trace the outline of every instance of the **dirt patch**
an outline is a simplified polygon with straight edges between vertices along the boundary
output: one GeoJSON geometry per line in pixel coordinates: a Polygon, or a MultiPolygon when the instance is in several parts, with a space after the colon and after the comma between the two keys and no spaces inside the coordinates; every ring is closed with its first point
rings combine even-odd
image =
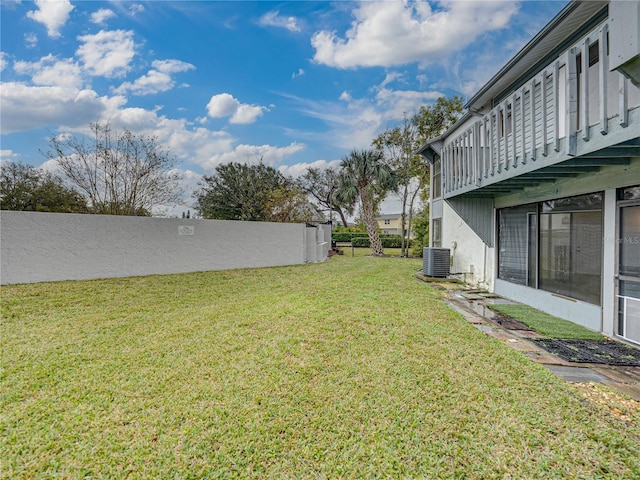
{"type": "Polygon", "coordinates": [[[640,427],[640,401],[634,400],[600,385],[592,383],[573,383],[574,387],[578,389],[585,399],[591,403],[604,408],[613,416],[635,427],[640,427]]]}

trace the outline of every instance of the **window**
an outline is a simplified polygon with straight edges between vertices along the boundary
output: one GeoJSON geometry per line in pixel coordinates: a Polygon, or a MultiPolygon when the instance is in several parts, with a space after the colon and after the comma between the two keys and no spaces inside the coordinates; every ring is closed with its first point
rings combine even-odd
{"type": "MultiPolygon", "coordinates": [[[[503,209],[500,210],[498,223],[500,248],[499,253],[498,277],[513,283],[524,285],[529,285],[529,271],[530,257],[529,253],[531,249],[530,240],[531,235],[529,225],[529,218],[531,214],[535,214],[537,210],[535,204],[503,209]]],[[[532,265],[533,270],[536,266],[532,265]]]]}
{"type": "Polygon", "coordinates": [[[539,221],[539,288],[595,304],[600,304],[602,251],[603,239],[602,212],[602,194],[593,194],[556,200],[542,203],[539,221]]]}
{"type": "Polygon", "coordinates": [[[442,197],[442,186],[441,165],[441,161],[440,156],[436,154],[434,157],[433,169],[432,190],[432,198],[435,199],[442,197]]]}
{"type": "Polygon", "coordinates": [[[565,198],[534,204],[502,209],[498,212],[499,244],[498,277],[510,282],[544,290],[595,304],[600,304],[603,237],[602,214],[602,193],[565,198]]]}
{"type": "Polygon", "coordinates": [[[391,221],[390,223],[390,219],[385,219],[384,221],[384,225],[390,225],[391,221]]]}
{"type": "Polygon", "coordinates": [[[437,218],[432,220],[431,244],[432,247],[436,247],[438,248],[442,246],[441,229],[441,218],[437,218]]]}

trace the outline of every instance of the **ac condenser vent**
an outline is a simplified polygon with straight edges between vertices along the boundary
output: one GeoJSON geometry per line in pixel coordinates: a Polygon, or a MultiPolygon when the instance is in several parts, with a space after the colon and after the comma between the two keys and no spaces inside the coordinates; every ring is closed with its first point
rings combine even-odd
{"type": "Polygon", "coordinates": [[[444,248],[439,248],[425,247],[423,250],[423,272],[426,276],[433,277],[447,277],[450,272],[450,249],[444,248]]]}

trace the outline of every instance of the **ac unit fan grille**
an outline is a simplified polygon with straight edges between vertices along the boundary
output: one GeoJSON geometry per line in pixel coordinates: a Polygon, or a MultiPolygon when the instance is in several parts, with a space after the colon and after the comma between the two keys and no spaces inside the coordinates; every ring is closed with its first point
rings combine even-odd
{"type": "Polygon", "coordinates": [[[425,247],[423,250],[423,273],[428,276],[433,277],[447,277],[450,273],[450,249],[444,248],[425,247]]]}

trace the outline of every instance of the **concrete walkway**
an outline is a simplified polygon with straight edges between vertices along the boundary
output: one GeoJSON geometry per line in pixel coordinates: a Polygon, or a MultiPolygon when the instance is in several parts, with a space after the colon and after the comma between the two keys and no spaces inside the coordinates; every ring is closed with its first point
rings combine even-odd
{"type": "Polygon", "coordinates": [[[475,290],[459,290],[449,291],[447,303],[453,308],[463,315],[466,320],[489,336],[493,337],[512,348],[521,352],[537,363],[542,364],[552,372],[570,382],[590,382],[601,383],[627,395],[635,400],[640,401],[640,367],[579,363],[568,362],[542,349],[529,340],[533,338],[541,338],[539,334],[527,329],[523,324],[520,330],[517,323],[508,329],[498,323],[497,314],[486,305],[498,303],[515,303],[492,294],[475,290]]]}

